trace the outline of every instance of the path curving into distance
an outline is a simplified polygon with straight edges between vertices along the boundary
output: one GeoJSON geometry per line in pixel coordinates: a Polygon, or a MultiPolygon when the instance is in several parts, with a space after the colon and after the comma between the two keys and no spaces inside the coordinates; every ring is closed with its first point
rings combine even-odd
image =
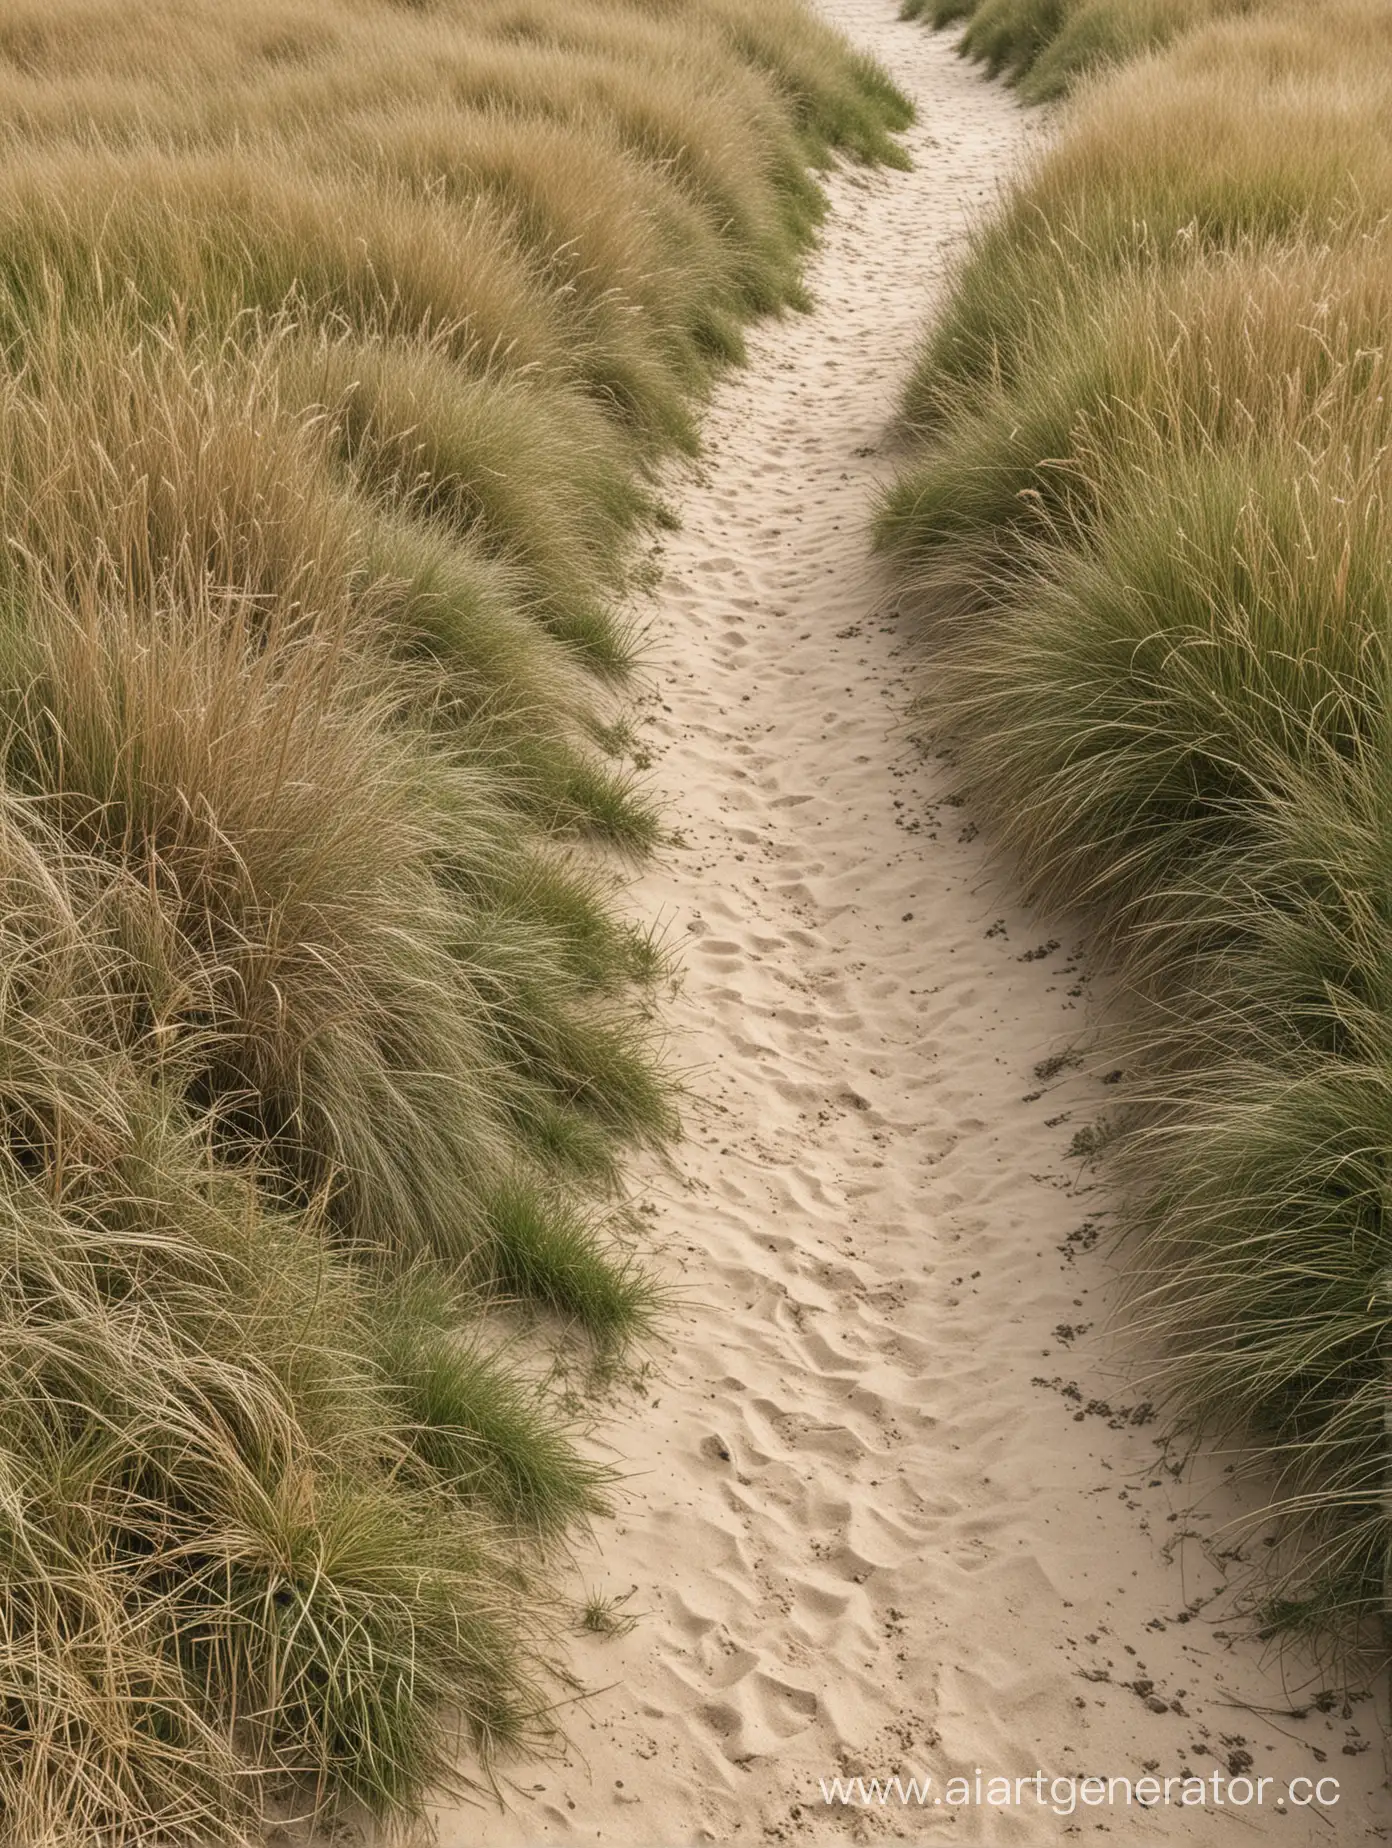
{"type": "Polygon", "coordinates": [[[809,276],[816,312],[755,329],[749,363],[717,392],[700,467],[671,484],[684,529],[663,543],[642,734],[681,840],[640,881],[634,902],[682,945],[682,983],[669,1011],[679,1061],[691,1070],[686,1145],[645,1176],[666,1277],[686,1298],[646,1389],[606,1427],[628,1479],[616,1520],[601,1522],[572,1588],[630,1595],[631,1631],[576,1641],[576,1670],[597,1694],[565,1716],[573,1743],[564,1762],[510,1769],[507,1814],[468,1808],[439,1813],[442,1848],[592,1842],[638,1845],[886,1840],[1040,1844],[1078,1840],[1331,1843],[1392,1837],[1380,1728],[1372,1700],[1322,1712],[1295,1667],[1266,1661],[1223,1622],[1224,1523],[1240,1506],[1218,1458],[1198,1477],[1173,1475],[1106,1342],[1115,1293],[1100,1247],[1114,1202],[1069,1146],[1106,1106],[1105,1071],[1057,1063],[1089,1031],[1091,979],[1068,932],[1019,908],[954,794],[950,768],[915,751],[905,724],[916,650],[884,610],[865,535],[873,494],[892,466],[886,431],[922,318],[962,235],[1046,127],[955,57],[951,38],[896,21],[896,0],[823,0],[824,10],[888,66],[919,103],[912,174],[845,171],[831,181],[834,210],[809,276]],[[1060,1817],[1028,1785],[1015,1806],[827,1807],[820,1779],[975,1772],[991,1776],[1267,1776],[1263,1807],[1090,1808],[1060,1817]],[[1276,1793],[1297,1775],[1339,1777],[1338,1811],[1274,1807],[1276,1793]]]}

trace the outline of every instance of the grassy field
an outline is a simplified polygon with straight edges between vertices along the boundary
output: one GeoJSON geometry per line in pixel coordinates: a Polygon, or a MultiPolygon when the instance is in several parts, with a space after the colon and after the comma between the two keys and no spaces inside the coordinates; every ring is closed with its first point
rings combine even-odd
{"type": "Polygon", "coordinates": [[[556,1545],[602,1503],[604,1480],[577,1452],[564,1399],[500,1355],[484,1332],[522,1317],[555,1357],[613,1356],[647,1324],[653,1300],[620,1211],[624,1149],[673,1131],[672,1091],[654,1051],[650,990],[662,953],[614,909],[615,870],[660,829],[596,703],[634,653],[617,607],[635,533],[662,515],[651,470],[665,452],[695,447],[701,396],[752,316],[800,304],[799,261],[823,206],[814,173],[833,150],[890,161],[908,109],[885,79],[792,0],[237,0],[10,0],[0,20],[0,1152],[0,1383],[0,1842],[26,1848],[254,1840],[268,1811],[327,1814],[347,1800],[398,1818],[439,1778],[545,1734],[557,1688],[556,1545]]]}
{"type": "Polygon", "coordinates": [[[1392,1572],[1388,1373],[1392,1342],[1392,658],[1392,239],[1392,6],[1381,0],[1132,3],[1128,0],[950,0],[922,16],[967,19],[966,49],[1041,96],[1074,86],[1057,141],[975,236],[905,396],[910,455],[881,510],[878,534],[934,650],[929,706],[996,838],[1046,904],[1086,906],[1131,987],[1136,1024],[1126,1052],[1137,1102],[1116,1139],[1138,1319],[1164,1343],[1172,1405],[1209,1435],[1236,1436],[1269,1474],[1286,1517],[1262,1608],[1267,1624],[1345,1644],[1377,1635],[1392,1572]],[[1126,53],[1118,70],[1084,68],[1126,53]]]}

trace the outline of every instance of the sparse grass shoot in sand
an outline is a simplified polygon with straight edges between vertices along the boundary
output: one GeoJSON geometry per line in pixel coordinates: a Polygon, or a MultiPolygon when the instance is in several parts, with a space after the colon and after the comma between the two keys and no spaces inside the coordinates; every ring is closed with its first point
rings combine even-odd
{"type": "Polygon", "coordinates": [[[623,1610],[623,1605],[630,1593],[619,1597],[606,1597],[598,1591],[589,1594],[582,1609],[580,1626],[585,1632],[606,1637],[616,1637],[626,1634],[635,1627],[637,1619],[623,1610]]]}
{"type": "Polygon", "coordinates": [[[1264,1613],[1272,1628],[1348,1645],[1377,1639],[1392,1559],[1387,1369],[1392,1245],[1384,1171],[1392,1068],[1388,638],[1392,617],[1388,216],[1392,209],[1392,8],[1354,0],[1315,10],[1268,0],[1241,6],[1005,5],[989,0],[972,11],[966,47],[1039,85],[1085,38],[1126,22],[1168,46],[1082,88],[1057,143],[977,237],[924,349],[904,406],[916,450],[881,508],[880,537],[922,613],[934,660],[928,702],[995,833],[1046,903],[1086,906],[1132,985],[1134,1108],[1116,1154],[1130,1200],[1129,1261],[1138,1320],[1165,1344],[1173,1405],[1206,1431],[1238,1435],[1274,1483],[1286,1538],[1273,1552],[1264,1613]]]}
{"type": "Polygon", "coordinates": [[[391,1824],[418,1813],[430,1786],[486,1775],[489,1755],[546,1738],[568,1608],[556,1591],[558,1548],[603,1507],[607,1475],[582,1457],[565,1372],[614,1363],[659,1306],[630,1238],[621,1190],[625,1152],[676,1129],[652,1013],[661,947],[621,917],[605,847],[640,854],[661,830],[598,688],[622,680],[635,640],[619,610],[640,531],[660,518],[654,463],[695,443],[702,396],[753,316],[801,303],[800,260],[823,205],[814,172],[837,150],[891,160],[908,107],[883,76],[793,0],[446,1],[254,0],[212,11],[197,0],[12,0],[0,21],[0,1379],[0,1527],[0,1846],[147,1848],[259,1839],[268,1814],[323,1818],[357,1804],[391,1824]]]}

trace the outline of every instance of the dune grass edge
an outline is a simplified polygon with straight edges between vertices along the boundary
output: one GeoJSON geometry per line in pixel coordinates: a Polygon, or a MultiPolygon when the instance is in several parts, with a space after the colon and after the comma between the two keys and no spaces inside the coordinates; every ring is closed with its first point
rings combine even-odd
{"type": "Polygon", "coordinates": [[[417,1813],[430,1787],[485,1779],[494,1753],[546,1745],[564,1686],[560,1548],[605,1506],[607,1479],[576,1448],[572,1405],[540,1366],[613,1364],[659,1306],[623,1206],[625,1156],[677,1127],[652,994],[663,952],[615,903],[615,886],[663,825],[599,698],[635,658],[623,605],[635,537],[663,516],[654,465],[697,444],[701,401],[753,317],[801,305],[800,263],[824,206],[816,175],[833,154],[896,162],[908,106],[886,77],[793,0],[531,4],[254,0],[213,14],[193,0],[18,0],[0,21],[0,885],[0,1214],[3,1218],[0,1840],[19,1848],[255,1842],[269,1820],[362,1806],[391,1825],[417,1813]]]}
{"type": "Polygon", "coordinates": [[[1132,1025],[1122,1039],[1132,1098],[1110,1145],[1124,1191],[1122,1250],[1138,1324],[1161,1344],[1171,1407],[1208,1436],[1238,1442],[1266,1474],[1281,1521],[1258,1610],[1263,1627],[1339,1648],[1382,1646],[1392,1554],[1388,1420],[1392,1239],[1385,1184],[1392,947],[1387,871],[1392,515],[1388,405],[1392,187],[1392,9],[1376,0],[1341,0],[1317,13],[1276,0],[985,0],[908,9],[933,24],[965,23],[962,49],[1036,98],[1070,91],[1056,140],[976,231],[902,400],[907,456],[878,513],[877,539],[923,628],[930,661],[924,703],[996,837],[1042,902],[1085,909],[1126,981],[1132,1025]]]}

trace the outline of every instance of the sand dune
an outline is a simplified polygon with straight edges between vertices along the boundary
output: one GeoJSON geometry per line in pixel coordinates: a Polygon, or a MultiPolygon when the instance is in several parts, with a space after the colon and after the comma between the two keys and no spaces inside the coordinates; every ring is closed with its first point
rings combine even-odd
{"type": "Polygon", "coordinates": [[[917,657],[884,609],[864,536],[894,402],[922,315],[954,246],[1041,126],[952,56],[950,41],[896,21],[894,0],[825,0],[826,11],[885,61],[921,104],[913,174],[842,173],[812,282],[817,312],[758,330],[750,364],[718,393],[702,465],[671,485],[685,528],[663,544],[643,732],[683,844],[663,854],[633,896],[684,945],[682,981],[670,1011],[680,1062],[691,1069],[687,1144],[646,1176],[667,1277],[686,1301],[646,1385],[609,1429],[628,1477],[621,1510],[580,1563],[575,1588],[630,1595],[628,1634],[576,1643],[577,1671],[596,1692],[568,1718],[573,1744],[564,1762],[514,1772],[507,1812],[455,1809],[438,1817],[444,1848],[559,1841],[641,1844],[879,1840],[1040,1843],[1074,1838],[1357,1843],[1392,1835],[1376,1703],[1318,1703],[1319,1674],[1243,1640],[1228,1607],[1242,1569],[1222,1528],[1243,1506],[1222,1457],[1187,1469],[1163,1448],[1107,1327],[1118,1297],[1102,1246],[1116,1212],[1106,1181],[1069,1150],[1116,1094],[1093,1053],[1099,986],[1070,930],[1020,909],[955,796],[950,769],[915,750],[904,721],[917,657]],[[821,1779],[931,1774],[937,1792],[979,1768],[989,1776],[1270,1777],[1262,1804],[1054,1809],[1030,1783],[1015,1803],[825,1804],[821,1779]],[[1289,1779],[1338,1777],[1337,1808],[1276,1804],[1289,1779]]]}

